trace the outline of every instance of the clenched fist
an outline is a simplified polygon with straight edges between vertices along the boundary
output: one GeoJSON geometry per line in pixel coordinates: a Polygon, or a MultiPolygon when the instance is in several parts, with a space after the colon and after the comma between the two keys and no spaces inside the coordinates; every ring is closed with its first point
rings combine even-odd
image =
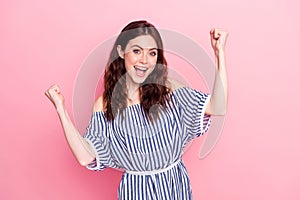
{"type": "Polygon", "coordinates": [[[52,85],[49,89],[45,91],[45,94],[53,104],[56,108],[61,107],[59,106],[63,106],[64,102],[64,98],[58,85],[56,84],[54,85],[52,85]]]}
{"type": "Polygon", "coordinates": [[[225,50],[226,41],[229,33],[220,29],[216,29],[214,28],[210,30],[211,42],[211,44],[216,56],[218,56],[220,52],[225,50]]]}

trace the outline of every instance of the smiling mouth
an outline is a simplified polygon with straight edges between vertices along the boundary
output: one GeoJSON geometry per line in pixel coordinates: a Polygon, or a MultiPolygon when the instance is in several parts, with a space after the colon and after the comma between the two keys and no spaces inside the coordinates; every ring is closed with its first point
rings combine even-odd
{"type": "Polygon", "coordinates": [[[144,76],[146,72],[148,69],[147,67],[135,66],[134,66],[136,73],[138,76],[144,76]]]}

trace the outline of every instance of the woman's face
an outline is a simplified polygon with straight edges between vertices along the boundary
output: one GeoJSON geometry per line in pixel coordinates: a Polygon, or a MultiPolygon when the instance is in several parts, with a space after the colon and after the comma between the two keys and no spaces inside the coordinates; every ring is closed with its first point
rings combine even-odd
{"type": "Polygon", "coordinates": [[[140,84],[144,82],[145,80],[154,69],[157,62],[158,52],[158,48],[156,43],[152,36],[148,35],[143,35],[135,38],[129,41],[124,51],[122,49],[121,51],[121,46],[118,46],[118,50],[120,57],[124,58],[125,66],[127,73],[127,74],[134,83],[140,84]]]}

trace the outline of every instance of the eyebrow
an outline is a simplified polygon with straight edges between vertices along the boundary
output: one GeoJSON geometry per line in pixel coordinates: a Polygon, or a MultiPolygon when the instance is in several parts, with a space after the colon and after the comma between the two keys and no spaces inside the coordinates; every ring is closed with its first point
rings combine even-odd
{"type": "MultiPolygon", "coordinates": [[[[130,48],[136,47],[142,49],[143,51],[143,48],[141,46],[137,45],[132,45],[130,48]]],[[[151,48],[148,50],[158,50],[158,48],[154,47],[155,48],[151,48]]]]}

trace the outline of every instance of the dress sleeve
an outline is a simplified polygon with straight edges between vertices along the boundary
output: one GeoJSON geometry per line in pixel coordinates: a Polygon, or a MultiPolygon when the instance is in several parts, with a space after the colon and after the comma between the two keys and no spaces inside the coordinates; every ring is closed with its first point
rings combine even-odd
{"type": "Polygon", "coordinates": [[[207,131],[211,123],[211,120],[210,115],[206,114],[205,113],[206,108],[210,99],[210,95],[201,92],[190,88],[185,87],[183,88],[178,89],[178,93],[177,98],[180,108],[182,116],[181,117],[183,124],[187,131],[187,134],[191,136],[192,138],[201,136],[203,134],[207,131]]]}
{"type": "Polygon", "coordinates": [[[84,137],[88,143],[92,146],[96,156],[95,160],[89,164],[87,166],[88,169],[97,171],[102,170],[109,166],[109,167],[114,166],[110,151],[109,133],[108,128],[108,124],[105,118],[104,113],[100,112],[93,112],[88,126],[84,135],[84,137]]]}

